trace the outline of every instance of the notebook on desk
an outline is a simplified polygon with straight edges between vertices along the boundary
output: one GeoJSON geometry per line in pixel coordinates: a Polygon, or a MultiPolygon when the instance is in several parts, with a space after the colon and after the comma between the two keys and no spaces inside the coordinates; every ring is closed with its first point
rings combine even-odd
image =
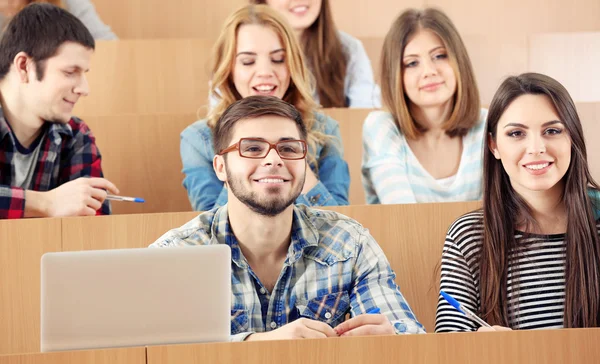
{"type": "Polygon", "coordinates": [[[41,352],[52,351],[169,344],[228,341],[230,332],[231,270],[230,248],[224,244],[183,248],[134,249],[48,253],[41,258],[41,352]]]}

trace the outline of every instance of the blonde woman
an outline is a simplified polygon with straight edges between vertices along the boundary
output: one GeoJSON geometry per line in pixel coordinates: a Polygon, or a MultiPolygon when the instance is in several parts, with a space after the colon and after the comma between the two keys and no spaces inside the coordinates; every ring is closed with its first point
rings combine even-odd
{"type": "MultiPolygon", "coordinates": [[[[311,96],[310,77],[297,41],[287,24],[275,10],[263,5],[249,5],[233,13],[226,22],[213,50],[211,92],[213,105],[207,118],[196,122],[184,130],[181,135],[181,155],[185,177],[183,183],[193,208],[198,211],[208,210],[223,205],[228,201],[224,184],[217,177],[213,169],[214,148],[212,132],[225,109],[235,101],[251,95],[268,95],[277,97],[295,106],[303,116],[308,132],[309,153],[307,162],[310,170],[307,174],[302,193],[295,202],[311,206],[348,205],[349,174],[347,164],[343,159],[340,133],[338,123],[332,119],[315,111],[317,107],[311,96]]],[[[250,184],[259,182],[250,180],[250,184]]]]}
{"type": "Polygon", "coordinates": [[[484,143],[486,110],[480,108],[479,94],[471,64],[465,47],[455,27],[445,14],[435,9],[407,10],[394,22],[384,41],[381,64],[382,95],[385,111],[371,112],[363,125],[363,148],[362,177],[368,203],[410,203],[479,200],[482,196],[482,152],[484,143]]]}
{"type": "Polygon", "coordinates": [[[61,6],[74,15],[88,28],[95,40],[113,40],[117,39],[116,35],[111,31],[110,27],[104,24],[96,12],[91,0],[2,0],[0,3],[0,33],[9,18],[24,7],[31,3],[38,2],[50,3],[57,6],[61,6]]]}
{"type": "Polygon", "coordinates": [[[364,47],[361,41],[344,32],[338,31],[334,22],[329,0],[306,0],[299,2],[295,0],[250,0],[251,3],[269,5],[285,17],[298,37],[309,67],[316,81],[316,86],[314,97],[323,107],[379,108],[381,104],[379,88],[374,80],[372,67],[364,47]]]}

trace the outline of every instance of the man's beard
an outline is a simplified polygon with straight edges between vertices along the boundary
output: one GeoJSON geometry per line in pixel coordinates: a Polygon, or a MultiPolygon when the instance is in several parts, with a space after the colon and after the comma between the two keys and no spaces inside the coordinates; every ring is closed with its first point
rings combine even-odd
{"type": "MultiPolygon", "coordinates": [[[[304,180],[300,183],[298,185],[294,191],[293,189],[288,197],[279,197],[275,199],[263,199],[262,201],[255,191],[246,191],[241,179],[235,178],[227,166],[225,166],[228,178],[227,186],[236,198],[245,205],[249,207],[253,211],[261,215],[268,216],[275,216],[280,214],[291,205],[292,205],[301,193],[304,184],[304,180]]],[[[272,189],[273,191],[280,188],[276,187],[272,189]]]]}

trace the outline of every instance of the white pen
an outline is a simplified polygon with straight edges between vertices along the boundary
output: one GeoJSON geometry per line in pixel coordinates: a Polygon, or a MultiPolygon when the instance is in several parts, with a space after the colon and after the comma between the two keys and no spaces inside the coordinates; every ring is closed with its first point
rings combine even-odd
{"type": "Polygon", "coordinates": [[[452,306],[457,310],[472,320],[476,322],[480,325],[486,327],[492,327],[490,325],[476,315],[471,311],[462,305],[451,296],[447,293],[441,290],[440,293],[445,300],[452,306]]]}
{"type": "Polygon", "coordinates": [[[140,203],[144,203],[146,201],[142,198],[132,197],[120,196],[108,194],[107,197],[108,200],[119,201],[123,201],[140,203]]]}

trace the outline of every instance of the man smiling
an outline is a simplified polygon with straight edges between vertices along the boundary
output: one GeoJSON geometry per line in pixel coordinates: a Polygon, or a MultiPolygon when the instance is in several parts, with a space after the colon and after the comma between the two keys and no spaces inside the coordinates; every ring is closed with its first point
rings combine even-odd
{"type": "Polygon", "coordinates": [[[8,218],[110,214],[110,205],[106,200],[107,192],[118,193],[117,187],[102,177],[101,158],[93,136],[85,123],[72,115],[73,108],[80,97],[87,96],[89,90],[85,74],[88,70],[95,43],[89,31],[78,19],[63,9],[47,4],[32,4],[16,15],[8,25],[0,41],[0,218],[8,218]]]}
{"type": "Polygon", "coordinates": [[[213,161],[214,171],[228,188],[228,204],[204,213],[180,228],[169,231],[150,246],[161,247],[218,244],[228,244],[232,251],[232,291],[231,326],[232,340],[265,340],[424,332],[422,325],[417,321],[394,281],[395,275],[381,249],[365,228],[352,219],[331,211],[316,210],[294,202],[302,190],[306,175],[307,131],[300,115],[293,106],[275,97],[250,96],[232,104],[220,118],[214,131],[214,148],[218,152],[213,161]],[[352,318],[344,323],[348,312],[352,318]]]}

